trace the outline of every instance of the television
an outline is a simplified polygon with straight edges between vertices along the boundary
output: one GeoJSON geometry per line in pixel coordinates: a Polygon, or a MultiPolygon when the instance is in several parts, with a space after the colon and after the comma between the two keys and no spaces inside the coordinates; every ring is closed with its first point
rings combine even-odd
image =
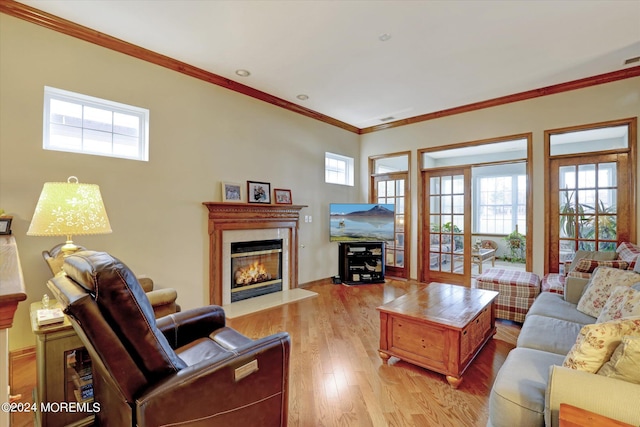
{"type": "Polygon", "coordinates": [[[330,242],[372,241],[393,242],[394,234],[395,204],[366,203],[330,203],[330,242]]]}

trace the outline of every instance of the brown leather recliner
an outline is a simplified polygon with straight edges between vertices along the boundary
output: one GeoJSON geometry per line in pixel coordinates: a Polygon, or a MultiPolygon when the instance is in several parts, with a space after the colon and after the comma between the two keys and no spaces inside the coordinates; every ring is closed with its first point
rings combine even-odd
{"type": "MultiPolygon", "coordinates": [[[[176,303],[177,295],[176,290],[172,288],[154,289],[154,284],[152,279],[147,277],[143,278],[138,277],[138,280],[151,304],[156,318],[180,311],[180,306],[176,303]]],[[[58,244],[51,249],[42,251],[42,255],[54,276],[62,272],[64,257],[61,249],[64,244],[58,244]]],[[[88,250],[84,247],[78,245],[79,251],[83,251],[88,250]]]]}
{"type": "Polygon", "coordinates": [[[82,251],[65,258],[63,267],[65,274],[49,279],[48,287],[62,305],[74,328],[89,351],[93,365],[94,398],[100,409],[95,414],[99,426],[287,426],[290,337],[283,331],[254,341],[225,326],[225,316],[222,307],[208,306],[172,314],[156,320],[152,308],[136,278],[129,268],[117,259],[104,252],[82,251]]]}

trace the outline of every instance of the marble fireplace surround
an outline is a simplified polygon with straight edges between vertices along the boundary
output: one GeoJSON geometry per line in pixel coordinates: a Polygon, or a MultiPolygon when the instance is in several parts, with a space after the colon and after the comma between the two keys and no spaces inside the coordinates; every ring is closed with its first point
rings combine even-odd
{"type": "Polygon", "coordinates": [[[307,206],[301,205],[252,204],[246,203],[204,202],[208,210],[209,258],[209,303],[223,306],[227,317],[231,318],[283,304],[315,295],[315,293],[298,288],[298,238],[300,210],[307,206]],[[273,238],[283,238],[283,268],[283,285],[283,291],[231,303],[230,298],[230,270],[227,262],[225,267],[225,257],[229,257],[231,241],[263,240],[273,238]]]}

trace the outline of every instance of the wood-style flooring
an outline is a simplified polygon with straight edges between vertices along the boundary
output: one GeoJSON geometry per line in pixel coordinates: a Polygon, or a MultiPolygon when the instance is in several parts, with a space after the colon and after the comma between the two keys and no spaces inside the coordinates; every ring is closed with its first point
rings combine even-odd
{"type": "MultiPolygon", "coordinates": [[[[464,380],[457,390],[449,385],[444,376],[393,358],[389,365],[384,364],[378,354],[379,340],[379,313],[375,308],[423,285],[413,281],[387,280],[386,284],[351,286],[332,284],[328,281],[309,285],[304,288],[316,292],[319,296],[265,311],[230,320],[227,324],[254,339],[279,331],[288,331],[292,340],[289,403],[289,426],[311,427],[322,426],[453,426],[486,426],[488,415],[488,396],[495,377],[509,351],[514,348],[520,329],[518,324],[497,320],[497,333],[480,352],[463,376],[464,380]]],[[[30,393],[35,384],[35,359],[21,358],[18,363],[25,366],[12,366],[12,392],[30,393]]],[[[30,427],[34,422],[28,417],[12,417],[12,427],[30,427]]]]}

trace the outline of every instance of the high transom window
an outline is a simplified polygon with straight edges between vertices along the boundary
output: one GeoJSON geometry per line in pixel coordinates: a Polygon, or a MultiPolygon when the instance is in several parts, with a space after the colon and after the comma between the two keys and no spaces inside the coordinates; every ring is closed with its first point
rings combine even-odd
{"type": "Polygon", "coordinates": [[[326,152],[325,155],[325,182],[328,183],[352,186],[354,185],[354,160],[353,158],[337,154],[326,152]]]}
{"type": "Polygon", "coordinates": [[[148,161],[148,134],[149,110],[124,104],[45,86],[43,132],[43,149],[62,151],[148,161]]]}

